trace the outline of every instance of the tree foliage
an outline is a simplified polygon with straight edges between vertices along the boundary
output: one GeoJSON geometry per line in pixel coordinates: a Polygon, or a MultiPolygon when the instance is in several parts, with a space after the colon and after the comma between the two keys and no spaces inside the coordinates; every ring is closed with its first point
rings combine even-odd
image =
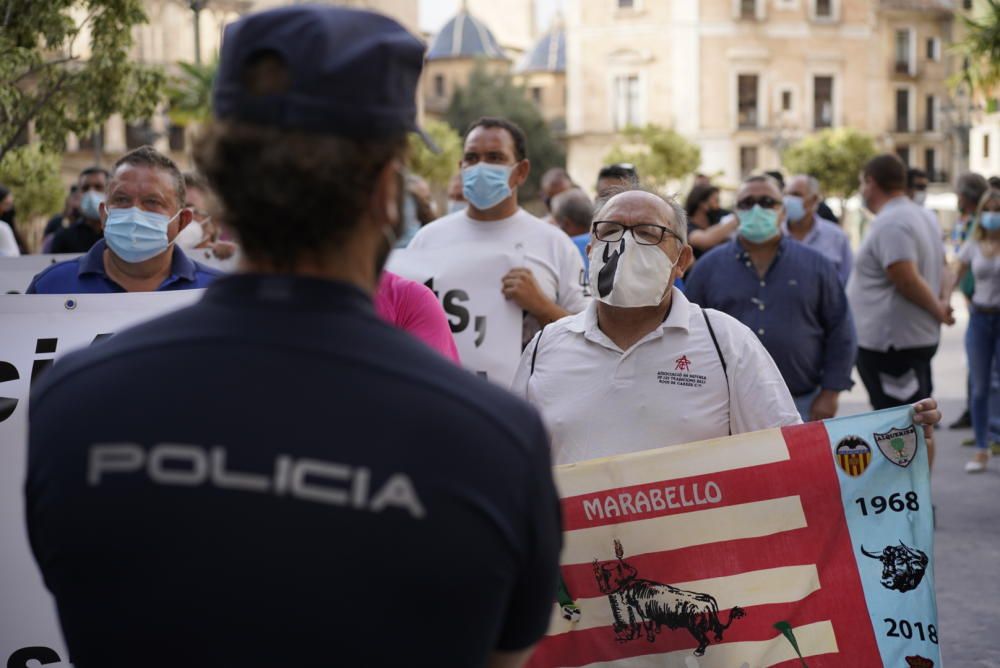
{"type": "Polygon", "coordinates": [[[191,123],[200,123],[210,119],[211,113],[212,87],[218,71],[218,59],[202,64],[182,62],[177,63],[181,73],[170,78],[166,90],[167,98],[169,102],[169,114],[171,121],[177,125],[185,126],[191,123]]]}
{"type": "Polygon", "coordinates": [[[16,145],[32,123],[37,137],[46,147],[61,150],[67,131],[83,136],[93,132],[113,113],[121,113],[128,121],[151,117],[160,98],[164,75],[157,69],[139,65],[129,58],[132,28],[146,21],[141,0],[0,0],[0,157],[16,145]],[[80,40],[89,35],[89,56],[83,60],[80,40]]]}
{"type": "Polygon", "coordinates": [[[520,190],[524,198],[529,199],[538,194],[540,176],[550,167],[565,167],[565,151],[536,107],[528,98],[524,88],[515,84],[509,75],[491,73],[480,63],[473,69],[467,86],[457,88],[446,112],[446,121],[462,136],[472,122],[483,116],[500,116],[516,123],[525,133],[527,140],[527,154],[532,166],[528,181],[520,190]]]}
{"type": "Polygon", "coordinates": [[[849,128],[825,129],[805,137],[788,148],[783,155],[783,166],[792,174],[805,173],[816,178],[825,194],[847,198],[858,188],[858,176],[867,161],[876,154],[876,146],[870,136],[849,128]]]}
{"type": "Polygon", "coordinates": [[[977,18],[962,17],[967,36],[956,46],[957,51],[967,58],[968,66],[959,78],[969,84],[973,89],[989,95],[994,87],[1000,83],[1000,0],[986,0],[982,4],[983,10],[977,18]]]}
{"type": "Polygon", "coordinates": [[[668,181],[681,178],[697,170],[701,161],[700,149],[674,130],[653,124],[642,127],[630,126],[623,131],[623,142],[615,146],[605,158],[605,164],[622,163],[631,163],[635,166],[641,180],[649,186],[656,187],[664,186],[668,181]]]}
{"type": "Polygon", "coordinates": [[[412,134],[409,141],[409,167],[411,171],[425,179],[431,186],[446,187],[451,177],[455,172],[462,155],[462,138],[449,124],[440,121],[428,120],[423,125],[423,129],[431,138],[439,149],[439,153],[433,153],[419,136],[412,134]]]}
{"type": "MultiPolygon", "coordinates": [[[[37,143],[9,150],[0,160],[0,182],[13,192],[17,214],[17,225],[22,232],[28,232],[34,219],[62,211],[66,190],[60,178],[60,155],[43,150],[37,143]]],[[[35,235],[27,234],[27,238],[32,239],[35,235]]]]}

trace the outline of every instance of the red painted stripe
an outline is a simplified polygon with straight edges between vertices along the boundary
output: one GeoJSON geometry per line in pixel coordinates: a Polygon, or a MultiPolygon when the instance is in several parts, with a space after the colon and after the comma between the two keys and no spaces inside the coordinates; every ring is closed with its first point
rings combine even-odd
{"type": "MultiPolygon", "coordinates": [[[[723,544],[708,545],[658,554],[681,556],[678,560],[670,559],[663,566],[653,565],[658,555],[643,555],[630,559],[625,545],[625,560],[638,569],[639,577],[668,582],[681,582],[797,563],[817,563],[822,589],[797,603],[753,607],[756,618],[767,618],[766,625],[783,620],[798,626],[829,618],[833,624],[840,649],[835,663],[815,661],[816,666],[867,666],[880,664],[879,654],[865,601],[841,502],[837,468],[830,454],[828,436],[821,422],[783,429],[791,457],[790,461],[761,466],[735,473],[754,482],[757,489],[783,489],[776,496],[788,495],[786,489],[796,489],[801,498],[808,525],[806,529],[779,534],[769,539],[751,539],[723,544]],[[699,564],[695,550],[703,550],[705,569],[699,564]],[[763,614],[764,608],[773,608],[773,613],[763,614]],[[801,558],[789,560],[790,553],[801,558]]],[[[664,644],[643,642],[645,649],[636,641],[618,644],[608,627],[544,638],[531,666],[574,666],[604,660],[672,650],[664,644]],[[604,639],[597,643],[585,642],[590,634],[604,639]]],[[[573,590],[589,591],[585,565],[566,567],[570,590],[576,596],[583,596],[573,590]]],[[[734,624],[732,636],[726,633],[727,642],[741,639],[743,626],[760,634],[757,640],[774,637],[773,630],[765,633],[747,618],[734,624]]],[[[592,568],[589,582],[594,583],[592,568]]],[[[732,490],[744,488],[736,484],[732,490]]]]}
{"type": "MultiPolygon", "coordinates": [[[[617,524],[632,521],[700,511],[716,508],[797,495],[799,491],[798,482],[783,475],[781,471],[789,465],[787,461],[753,467],[751,475],[746,468],[655,483],[610,489],[599,492],[562,499],[564,531],[617,524]],[[666,504],[665,488],[673,488],[675,492],[673,501],[680,507],[674,508],[666,507],[661,510],[652,509],[620,516],[598,518],[592,511],[589,519],[583,502],[597,500],[602,503],[609,496],[621,501],[622,495],[629,495],[634,510],[637,493],[642,492],[648,498],[657,489],[661,499],[666,504]],[[714,482],[720,487],[722,498],[720,502],[697,505],[681,506],[680,489],[684,489],[685,499],[692,504],[695,498],[694,489],[696,484],[702,499],[706,500],[704,490],[708,482],[714,482]]],[[[613,555],[609,548],[608,558],[613,555]]]]}

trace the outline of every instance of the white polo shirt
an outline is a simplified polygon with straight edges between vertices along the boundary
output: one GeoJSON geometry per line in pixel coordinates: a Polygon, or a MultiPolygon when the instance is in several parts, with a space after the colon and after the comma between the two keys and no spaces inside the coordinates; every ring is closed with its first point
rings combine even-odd
{"type": "Polygon", "coordinates": [[[550,324],[525,347],[511,390],[539,408],[552,439],[553,461],[557,465],[800,423],[801,419],[777,367],[757,337],[739,321],[719,311],[706,309],[726,363],[726,374],[699,306],[690,302],[676,287],[672,289],[672,308],[663,324],[624,352],[598,328],[596,301],[582,312],[550,324]]]}

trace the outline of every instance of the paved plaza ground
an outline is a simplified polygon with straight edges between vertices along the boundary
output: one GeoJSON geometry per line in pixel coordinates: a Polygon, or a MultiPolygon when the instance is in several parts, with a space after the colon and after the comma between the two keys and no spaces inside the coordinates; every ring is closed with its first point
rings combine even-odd
{"type": "MultiPolygon", "coordinates": [[[[994,458],[986,474],[968,475],[962,469],[973,449],[961,446],[961,441],[971,436],[971,430],[950,430],[943,428],[936,432],[937,457],[932,478],[932,486],[937,522],[935,553],[935,569],[943,665],[949,668],[1000,668],[1000,457],[994,458]]],[[[963,342],[968,315],[961,310],[956,326],[944,330],[941,346],[934,362],[935,394],[942,406],[945,426],[955,420],[964,409],[966,364],[963,342]]],[[[841,415],[870,410],[863,387],[856,377],[857,384],[850,394],[842,397],[841,415]]],[[[956,296],[953,301],[957,308],[960,297],[956,296]]]]}

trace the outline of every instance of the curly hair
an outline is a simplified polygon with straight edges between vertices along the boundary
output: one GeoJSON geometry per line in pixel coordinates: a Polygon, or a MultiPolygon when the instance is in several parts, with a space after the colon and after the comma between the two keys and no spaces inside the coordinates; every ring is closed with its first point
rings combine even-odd
{"type": "Polygon", "coordinates": [[[195,164],[221,202],[225,223],[237,233],[246,257],[269,261],[276,269],[291,270],[302,258],[315,258],[350,236],[367,208],[379,173],[391,160],[404,158],[406,149],[406,136],[383,140],[353,140],[338,136],[309,133],[243,123],[216,120],[208,125],[197,140],[194,151],[195,164]]]}

